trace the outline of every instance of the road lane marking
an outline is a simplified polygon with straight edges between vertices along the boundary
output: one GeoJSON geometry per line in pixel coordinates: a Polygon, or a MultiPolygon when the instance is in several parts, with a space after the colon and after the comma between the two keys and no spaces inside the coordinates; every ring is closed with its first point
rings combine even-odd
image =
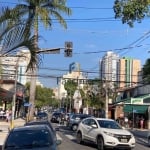
{"type": "Polygon", "coordinates": [[[62,142],[62,138],[57,134],[56,133],[57,140],[61,140],[62,142]]]}
{"type": "Polygon", "coordinates": [[[68,134],[64,135],[71,140],[75,140],[76,138],[73,136],[68,134]]]}

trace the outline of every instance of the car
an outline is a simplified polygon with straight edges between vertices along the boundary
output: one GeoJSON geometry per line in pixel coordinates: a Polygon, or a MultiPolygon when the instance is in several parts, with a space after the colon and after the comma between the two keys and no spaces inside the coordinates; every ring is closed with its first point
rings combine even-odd
{"type": "Polygon", "coordinates": [[[54,112],[51,117],[51,122],[54,123],[59,123],[60,119],[61,119],[62,113],[60,112],[54,112]]]}
{"type": "Polygon", "coordinates": [[[61,142],[61,141],[53,138],[53,134],[49,127],[46,125],[36,125],[32,126],[22,126],[13,128],[9,133],[8,136],[7,136],[2,149],[5,150],[14,150],[18,149],[29,150],[29,149],[36,150],[57,150],[57,145],[62,143],[61,142]]]}
{"type": "Polygon", "coordinates": [[[48,120],[48,114],[45,112],[38,112],[36,116],[36,119],[39,120],[48,120]]]}
{"type": "Polygon", "coordinates": [[[68,122],[67,120],[67,125],[71,130],[76,131],[78,127],[78,125],[82,119],[89,117],[91,117],[91,115],[85,114],[72,114],[69,118],[68,122]]]}
{"type": "Polygon", "coordinates": [[[147,137],[148,145],[150,148],[150,131],[149,130],[147,137]]]}
{"type": "Polygon", "coordinates": [[[74,113],[66,113],[65,116],[65,121],[68,121],[69,119],[73,114],[74,113]]]}
{"type": "Polygon", "coordinates": [[[106,148],[115,148],[113,149],[122,148],[128,150],[130,150],[134,148],[135,146],[135,138],[132,133],[127,130],[119,125],[117,122],[112,119],[101,118],[89,117],[90,118],[83,119],[80,123],[78,127],[76,137],[78,145],[85,141],[89,141],[94,143],[97,145],[97,149],[99,150],[103,150],[106,148]]]}
{"type": "Polygon", "coordinates": [[[58,129],[60,128],[56,128],[54,129],[51,123],[47,120],[34,120],[36,121],[31,121],[24,124],[25,126],[34,125],[48,125],[48,126],[52,132],[55,138],[56,138],[56,131],[60,130],[58,129]]]}

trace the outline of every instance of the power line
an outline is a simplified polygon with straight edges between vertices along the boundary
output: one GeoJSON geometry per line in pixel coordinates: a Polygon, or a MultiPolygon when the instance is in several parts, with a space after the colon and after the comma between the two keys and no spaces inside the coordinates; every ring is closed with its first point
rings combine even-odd
{"type": "MultiPolygon", "coordinates": [[[[98,10],[109,10],[114,8],[103,7],[105,8],[101,7],[86,7],[72,6],[67,6],[67,7],[75,9],[85,9],[98,10]]],[[[0,2],[0,3],[5,4],[10,4],[14,5],[21,4],[25,4],[23,3],[19,3],[9,2],[5,2],[4,1],[0,2]]]]}

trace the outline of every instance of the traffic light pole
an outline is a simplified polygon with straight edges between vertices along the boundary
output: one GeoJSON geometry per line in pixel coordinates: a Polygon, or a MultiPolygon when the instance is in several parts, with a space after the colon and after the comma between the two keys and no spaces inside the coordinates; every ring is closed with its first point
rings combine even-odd
{"type": "MultiPolygon", "coordinates": [[[[64,56],[67,57],[72,57],[72,51],[73,43],[71,42],[65,42],[65,48],[60,48],[44,49],[37,49],[39,50],[35,53],[39,54],[43,53],[44,54],[58,54],[60,53],[60,49],[64,49],[64,56]]],[[[31,104],[31,108],[29,120],[32,120],[33,118],[35,106],[34,105],[35,92],[34,92],[36,89],[36,80],[37,72],[37,68],[35,65],[35,69],[33,73],[35,73],[31,76],[31,80],[32,84],[30,86],[32,85],[32,87],[30,87],[30,99],[29,99],[31,104]],[[33,106],[32,104],[33,102],[33,106]]]]}

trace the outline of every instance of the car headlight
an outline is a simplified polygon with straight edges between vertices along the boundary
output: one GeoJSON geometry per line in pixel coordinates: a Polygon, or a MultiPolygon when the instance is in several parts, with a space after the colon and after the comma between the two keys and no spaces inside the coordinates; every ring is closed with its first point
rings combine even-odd
{"type": "Polygon", "coordinates": [[[130,135],[131,133],[131,138],[134,138],[134,136],[131,132],[130,135]]]}
{"type": "Polygon", "coordinates": [[[114,134],[109,132],[104,131],[104,132],[106,135],[114,137],[114,134]]]}

